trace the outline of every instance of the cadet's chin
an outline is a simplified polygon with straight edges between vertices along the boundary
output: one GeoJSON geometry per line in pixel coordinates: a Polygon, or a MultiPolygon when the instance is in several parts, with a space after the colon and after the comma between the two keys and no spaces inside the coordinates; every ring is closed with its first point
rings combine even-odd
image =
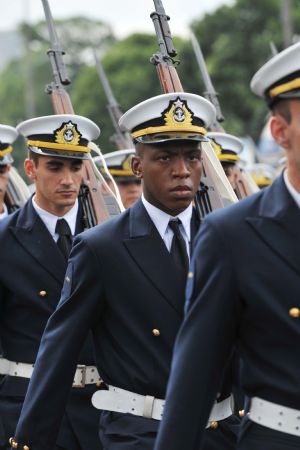
{"type": "Polygon", "coordinates": [[[77,197],[75,196],[71,198],[65,198],[60,200],[57,204],[60,207],[72,207],[75,203],[77,197]]]}

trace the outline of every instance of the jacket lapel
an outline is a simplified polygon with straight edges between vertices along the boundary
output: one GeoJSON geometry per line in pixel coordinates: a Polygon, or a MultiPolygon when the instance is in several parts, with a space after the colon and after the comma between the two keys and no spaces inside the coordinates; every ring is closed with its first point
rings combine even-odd
{"type": "Polygon", "coordinates": [[[287,189],[282,175],[281,177],[274,181],[270,188],[267,189],[263,196],[258,217],[247,217],[246,220],[255,230],[266,243],[283,259],[300,274],[300,250],[299,241],[300,219],[300,209],[290,194],[287,189]]]}
{"type": "Polygon", "coordinates": [[[181,315],[183,314],[184,296],[185,280],[178,270],[172,258],[152,221],[143,205],[141,199],[130,209],[129,222],[129,228],[130,238],[124,240],[125,245],[139,267],[150,281],[160,292],[172,307],[181,315]]]}
{"type": "Polygon", "coordinates": [[[14,236],[20,245],[35,259],[37,263],[43,267],[61,284],[63,283],[64,274],[66,269],[66,262],[43,222],[42,221],[37,214],[32,205],[32,201],[30,198],[29,200],[20,212],[16,226],[11,227],[11,231],[14,236]]]}

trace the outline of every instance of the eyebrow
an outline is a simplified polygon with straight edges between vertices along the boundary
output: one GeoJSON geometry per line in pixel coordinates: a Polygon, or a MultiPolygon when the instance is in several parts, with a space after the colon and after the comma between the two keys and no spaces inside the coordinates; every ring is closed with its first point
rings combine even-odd
{"type": "Polygon", "coordinates": [[[62,166],[63,164],[63,162],[58,160],[48,160],[46,163],[47,166],[62,166]]]}

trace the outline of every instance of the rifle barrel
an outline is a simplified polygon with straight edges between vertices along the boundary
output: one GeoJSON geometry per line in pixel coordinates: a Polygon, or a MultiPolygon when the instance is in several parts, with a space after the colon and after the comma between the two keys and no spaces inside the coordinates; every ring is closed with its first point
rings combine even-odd
{"type": "Polygon", "coordinates": [[[113,93],[110,85],[105,73],[102,65],[94,49],[93,50],[93,51],[96,67],[97,72],[101,82],[108,101],[111,106],[118,107],[119,105],[113,93]]]}
{"type": "Polygon", "coordinates": [[[65,71],[65,67],[61,56],[65,54],[61,47],[55,27],[48,0],[42,0],[47,25],[51,44],[52,48],[48,52],[48,53],[53,70],[55,81],[58,85],[60,81],[64,85],[69,85],[71,82],[67,76],[65,71]]]}
{"type": "Polygon", "coordinates": [[[191,40],[194,51],[203,79],[207,92],[211,94],[212,93],[216,95],[216,93],[209,74],[207,70],[206,64],[204,58],[201,48],[198,41],[193,33],[191,35],[191,40]]]}

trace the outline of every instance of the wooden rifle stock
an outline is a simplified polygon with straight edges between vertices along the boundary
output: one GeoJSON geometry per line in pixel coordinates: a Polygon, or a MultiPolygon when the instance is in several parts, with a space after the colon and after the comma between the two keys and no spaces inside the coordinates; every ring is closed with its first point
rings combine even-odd
{"type": "Polygon", "coordinates": [[[73,108],[70,98],[68,94],[64,88],[59,86],[54,88],[53,87],[49,93],[51,96],[51,100],[53,108],[54,113],[57,114],[75,114],[73,108]]]}
{"type": "MultiPolygon", "coordinates": [[[[195,199],[195,203],[201,219],[212,210],[221,208],[238,200],[232,188],[214,151],[208,142],[202,142],[202,172],[201,183],[195,199]]],[[[173,46],[171,34],[168,24],[169,16],[166,15],[161,0],[153,0],[155,6],[156,12],[151,14],[158,40],[160,51],[152,56],[150,60],[156,66],[163,93],[180,92],[184,91],[175,66],[176,62],[173,59],[177,54],[175,47],[173,46]]]]}
{"type": "Polygon", "coordinates": [[[157,70],[159,79],[164,93],[175,92],[180,92],[184,91],[182,86],[175,67],[169,65],[169,64],[160,63],[156,65],[157,70]]]}
{"type": "MultiPolygon", "coordinates": [[[[84,170],[83,181],[79,196],[82,201],[87,227],[91,227],[102,222],[119,213],[121,209],[117,201],[93,162],[91,156],[83,161],[83,166],[84,170]]],[[[61,56],[65,54],[61,49],[48,2],[48,0],[42,0],[49,32],[52,48],[47,52],[52,66],[54,81],[47,86],[46,92],[51,95],[53,109],[55,114],[74,114],[74,111],[71,100],[63,85],[70,84],[70,80],[66,77],[64,63],[61,56]]]]}

